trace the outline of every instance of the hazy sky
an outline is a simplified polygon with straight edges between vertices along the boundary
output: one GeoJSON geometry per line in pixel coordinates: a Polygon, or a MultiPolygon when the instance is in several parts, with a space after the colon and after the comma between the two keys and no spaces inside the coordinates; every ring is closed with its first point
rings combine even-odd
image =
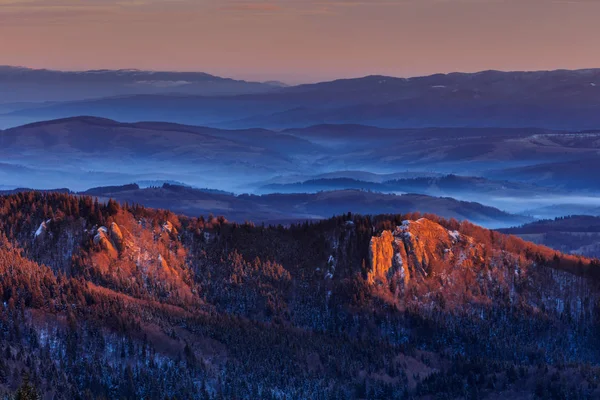
{"type": "Polygon", "coordinates": [[[524,70],[600,67],[600,0],[247,0],[0,0],[0,64],[62,69],[130,68],[203,71],[219,75],[258,80],[277,79],[292,83],[375,74],[410,76],[449,71],[475,71],[487,69],[524,70]]]}

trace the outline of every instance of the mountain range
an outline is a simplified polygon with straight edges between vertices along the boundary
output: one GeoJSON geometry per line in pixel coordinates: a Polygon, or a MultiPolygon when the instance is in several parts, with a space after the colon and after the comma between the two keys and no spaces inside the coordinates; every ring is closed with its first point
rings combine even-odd
{"type": "MultiPolygon", "coordinates": [[[[3,90],[21,97],[39,87],[46,93],[53,92],[48,85],[56,85],[57,92],[68,92],[71,85],[85,93],[70,96],[72,101],[35,105],[29,104],[19,105],[14,102],[37,101],[26,98],[6,98],[4,109],[1,122],[4,127],[42,120],[88,115],[133,122],[145,120],[157,120],[193,125],[209,125],[222,128],[287,128],[306,127],[319,124],[360,124],[395,128],[444,127],[533,127],[568,130],[599,129],[600,125],[597,109],[600,98],[600,70],[594,69],[570,71],[509,72],[491,71],[470,74],[462,73],[441,74],[411,78],[373,76],[289,87],[234,81],[202,74],[131,71],[94,71],[83,73],[68,73],[4,68],[3,90]],[[171,82],[171,87],[160,82],[171,82]]],[[[45,96],[44,101],[58,101],[45,96]]]]}
{"type": "Polygon", "coordinates": [[[199,72],[181,72],[147,71],[131,69],[117,70],[64,71],[5,66],[0,66],[0,105],[4,103],[5,110],[9,108],[7,104],[18,107],[20,103],[52,102],[69,101],[124,95],[185,93],[193,95],[224,95],[265,92],[277,89],[285,85],[278,82],[261,83],[230,79],[199,72]]]}
{"type": "MultiPolygon", "coordinates": [[[[126,204],[138,204],[148,207],[167,209],[186,216],[213,215],[220,216],[237,223],[249,222],[259,224],[288,224],[294,222],[326,219],[334,215],[352,213],[367,215],[382,214],[393,214],[400,210],[436,214],[443,217],[469,221],[493,228],[516,226],[533,220],[528,217],[506,213],[495,208],[472,202],[460,201],[447,197],[437,197],[415,194],[396,195],[358,190],[341,190],[320,192],[315,194],[305,193],[257,195],[237,195],[213,189],[199,189],[166,183],[161,186],[154,186],[143,188],[136,184],[93,188],[77,193],[67,189],[53,189],[42,192],[51,193],[66,193],[93,196],[103,203],[113,200],[126,204]]],[[[11,190],[0,191],[0,195],[16,194],[31,191],[32,189],[19,188],[11,190]]]]}
{"type": "Polygon", "coordinates": [[[0,67],[0,398],[50,400],[85,399],[164,400],[283,399],[600,399],[600,260],[600,181],[600,70],[456,73],[410,78],[374,76],[295,86],[228,79],[202,73],[111,70],[72,72],[0,67]]]}
{"type": "Polygon", "coordinates": [[[341,177],[333,178],[318,178],[292,183],[269,183],[260,189],[266,192],[280,192],[287,193],[316,192],[326,190],[355,189],[376,191],[387,193],[418,193],[459,198],[463,196],[470,196],[473,192],[477,192],[480,198],[509,197],[516,198],[555,195],[565,195],[565,191],[536,185],[509,181],[497,181],[480,177],[452,175],[454,174],[435,176],[422,176],[406,178],[399,174],[391,174],[386,176],[400,176],[399,178],[374,182],[370,180],[365,181],[357,179],[341,177]]]}
{"type": "Polygon", "coordinates": [[[78,117],[36,123],[0,131],[0,176],[6,189],[21,187],[40,189],[67,187],[77,192],[96,186],[112,186],[145,181],[180,182],[196,188],[208,188],[236,193],[316,192],[320,190],[363,189],[386,193],[415,193],[480,202],[515,214],[556,217],[566,215],[557,205],[570,204],[590,209],[600,208],[599,188],[594,167],[599,161],[600,132],[551,131],[541,129],[463,128],[388,129],[356,125],[321,125],[277,131],[262,129],[229,130],[156,122],[125,123],[93,117],[78,117]]]}

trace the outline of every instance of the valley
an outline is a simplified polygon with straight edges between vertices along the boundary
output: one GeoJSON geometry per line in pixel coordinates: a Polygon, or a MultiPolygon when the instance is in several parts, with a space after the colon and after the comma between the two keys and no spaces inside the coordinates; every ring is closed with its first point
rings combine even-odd
{"type": "Polygon", "coordinates": [[[340,190],[365,190],[385,194],[414,193],[477,202],[527,217],[551,218],[568,215],[559,205],[586,207],[594,216],[600,208],[600,196],[594,166],[597,161],[598,137],[596,133],[560,132],[535,129],[440,128],[432,129],[383,129],[365,126],[322,125],[309,128],[278,131],[263,129],[228,130],[154,122],[126,123],[91,117],[78,117],[37,123],[0,131],[0,176],[6,189],[25,187],[40,189],[68,188],[75,191],[83,191],[96,186],[116,186],[145,181],[176,182],[196,188],[208,188],[240,194],[311,193],[340,190]]]}

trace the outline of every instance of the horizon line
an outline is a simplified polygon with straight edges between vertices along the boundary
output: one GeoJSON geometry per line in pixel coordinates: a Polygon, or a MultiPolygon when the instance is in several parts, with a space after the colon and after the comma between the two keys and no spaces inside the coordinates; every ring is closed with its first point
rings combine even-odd
{"type": "Polygon", "coordinates": [[[20,65],[8,65],[0,64],[0,69],[19,69],[31,71],[45,71],[63,73],[83,73],[106,72],[136,72],[159,73],[185,73],[202,74],[224,79],[228,79],[250,83],[260,83],[264,84],[275,83],[281,83],[291,87],[324,83],[346,80],[355,80],[373,77],[380,77],[405,80],[423,78],[439,75],[474,75],[493,72],[498,73],[542,73],[566,71],[573,72],[598,71],[600,67],[576,68],[575,69],[569,68],[534,69],[529,70],[525,69],[506,70],[500,69],[487,69],[469,72],[461,71],[454,71],[431,73],[427,74],[404,76],[389,75],[377,73],[369,73],[365,75],[358,75],[354,76],[312,81],[303,83],[291,83],[278,79],[252,80],[234,77],[227,74],[217,75],[215,73],[198,70],[179,70],[157,69],[129,68],[68,69],[52,68],[47,67],[41,68],[31,67],[20,65]]]}

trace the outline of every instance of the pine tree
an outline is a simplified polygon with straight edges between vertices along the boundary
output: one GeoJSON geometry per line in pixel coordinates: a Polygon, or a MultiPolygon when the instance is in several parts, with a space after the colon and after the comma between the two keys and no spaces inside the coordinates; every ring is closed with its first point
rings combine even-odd
{"type": "Polygon", "coordinates": [[[23,378],[23,383],[17,391],[15,395],[14,400],[41,400],[41,397],[34,386],[30,383],[29,378],[26,373],[23,378]]]}

